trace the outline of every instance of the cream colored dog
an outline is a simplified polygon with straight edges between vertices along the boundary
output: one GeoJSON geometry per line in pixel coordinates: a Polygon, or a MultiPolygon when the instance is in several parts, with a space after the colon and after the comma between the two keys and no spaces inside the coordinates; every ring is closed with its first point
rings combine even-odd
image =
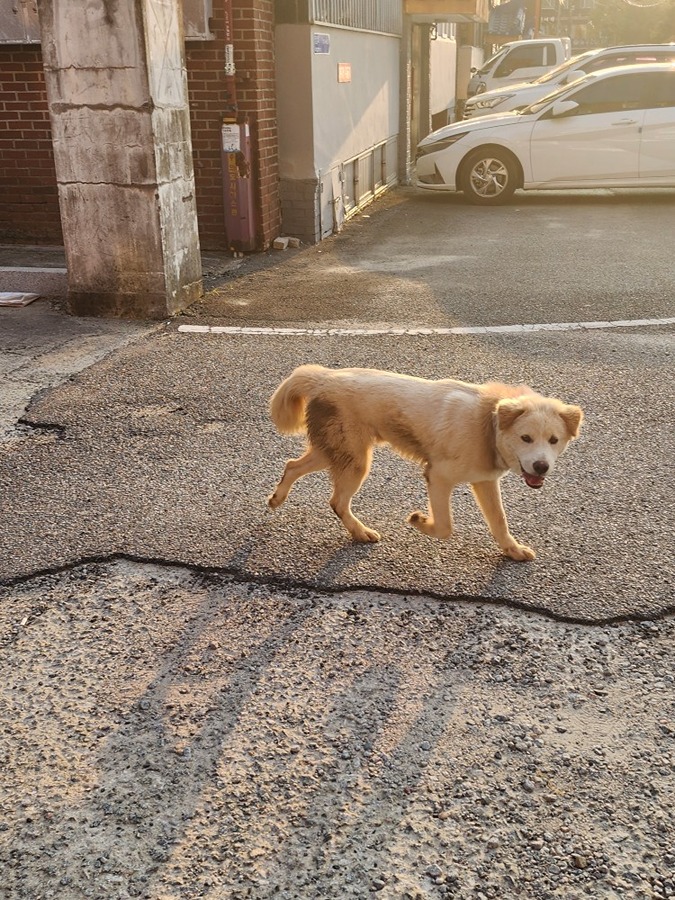
{"type": "Polygon", "coordinates": [[[273,510],[282,504],[296,480],[312,472],[329,469],[334,488],[329,503],[355,541],[378,542],[380,535],[360,521],[351,511],[351,500],[369,473],[374,445],[387,443],[401,456],[422,463],[428,488],[429,514],[414,511],[407,520],[422,533],[446,540],[454,531],[449,497],[458,484],[469,483],[489,528],[502,551],[514,560],[533,560],[534,550],[516,541],[509,530],[500,492],[500,479],[510,470],[522,476],[529,487],[540,488],[570,440],[578,435],[583,416],[581,408],[538,394],[528,387],[489,383],[480,385],[449,379],[434,381],[384,371],[354,368],[333,370],[317,365],[302,365],[280,384],[270,401],[271,418],[281,434],[307,433],[308,448],[302,457],[288,461],[283,476],[268,501],[273,510]]]}

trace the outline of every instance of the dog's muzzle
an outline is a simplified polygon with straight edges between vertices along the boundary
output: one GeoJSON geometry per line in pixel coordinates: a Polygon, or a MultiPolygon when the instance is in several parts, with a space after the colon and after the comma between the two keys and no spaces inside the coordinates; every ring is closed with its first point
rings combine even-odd
{"type": "Polygon", "coordinates": [[[545,479],[544,475],[533,474],[526,472],[521,466],[521,474],[524,480],[529,487],[534,488],[540,488],[543,486],[545,479]]]}

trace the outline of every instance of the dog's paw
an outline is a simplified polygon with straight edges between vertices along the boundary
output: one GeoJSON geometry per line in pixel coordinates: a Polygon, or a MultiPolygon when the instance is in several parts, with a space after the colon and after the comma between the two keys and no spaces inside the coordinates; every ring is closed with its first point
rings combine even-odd
{"type": "Polygon", "coordinates": [[[381,540],[380,534],[376,531],[365,526],[361,529],[352,533],[353,540],[360,543],[375,543],[381,540]]]}
{"type": "Polygon", "coordinates": [[[420,511],[414,511],[408,516],[407,521],[408,523],[424,534],[431,535],[432,531],[428,523],[429,521],[429,517],[420,511]]]}
{"type": "Polygon", "coordinates": [[[533,549],[526,545],[520,544],[514,541],[513,543],[502,548],[502,552],[513,560],[520,561],[530,561],[536,558],[536,554],[533,549]]]}
{"type": "Polygon", "coordinates": [[[409,515],[407,521],[416,528],[423,534],[441,539],[446,539],[450,537],[452,533],[452,529],[448,529],[444,531],[439,530],[435,522],[427,515],[419,511],[415,511],[409,515]]]}
{"type": "Polygon", "coordinates": [[[267,502],[268,506],[273,510],[279,507],[282,503],[284,498],[279,498],[276,492],[268,496],[267,502]]]}

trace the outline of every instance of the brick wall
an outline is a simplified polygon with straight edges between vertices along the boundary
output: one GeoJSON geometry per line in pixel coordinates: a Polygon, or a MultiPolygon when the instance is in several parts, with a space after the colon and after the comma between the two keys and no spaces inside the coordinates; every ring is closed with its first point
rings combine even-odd
{"type": "Polygon", "coordinates": [[[270,0],[236,0],[235,5],[234,25],[235,45],[235,64],[238,72],[237,87],[241,110],[252,113],[255,123],[257,147],[257,168],[256,176],[259,193],[259,204],[261,223],[260,234],[266,246],[281,232],[281,214],[278,187],[278,148],[276,118],[276,95],[274,53],[274,2],[270,0]]]}
{"type": "Polygon", "coordinates": [[[61,244],[62,238],[49,117],[40,48],[34,45],[21,46],[13,45],[0,47],[0,241],[11,242],[61,244]]]}
{"type": "MultiPolygon", "coordinates": [[[[1,46],[0,57],[0,241],[26,243],[62,243],[50,126],[40,48],[35,46],[1,46]]],[[[240,110],[252,116],[256,186],[258,249],[267,248],[280,231],[274,62],[274,4],[269,0],[234,0],[234,31],[236,82],[240,110]]],[[[203,249],[225,249],[228,245],[224,222],[220,131],[227,100],[224,76],[225,54],[223,0],[213,0],[213,41],[187,43],[186,51],[200,241],[203,249]]]]}
{"type": "MultiPolygon", "coordinates": [[[[239,110],[249,115],[252,123],[253,155],[256,165],[254,173],[258,213],[257,232],[260,249],[269,246],[280,230],[280,208],[278,192],[277,140],[274,62],[274,20],[273,3],[268,0],[235,0],[233,12],[233,30],[235,53],[236,87],[239,110]]],[[[224,225],[220,132],[223,116],[229,105],[224,74],[225,53],[223,0],[214,0],[212,30],[216,37],[213,41],[187,43],[186,50],[199,225],[202,245],[206,250],[227,247],[224,225]]]]}

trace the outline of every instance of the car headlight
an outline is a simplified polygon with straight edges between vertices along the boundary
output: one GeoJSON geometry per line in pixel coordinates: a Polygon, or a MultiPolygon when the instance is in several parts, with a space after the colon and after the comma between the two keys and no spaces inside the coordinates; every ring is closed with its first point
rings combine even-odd
{"type": "Polygon", "coordinates": [[[480,99],[473,102],[472,105],[474,108],[485,109],[493,109],[504,102],[511,99],[514,95],[504,94],[489,98],[480,99]]]}
{"type": "Polygon", "coordinates": [[[446,149],[451,146],[464,136],[468,132],[462,132],[446,138],[442,138],[436,141],[417,146],[416,159],[418,159],[426,155],[439,152],[446,149]]]}

